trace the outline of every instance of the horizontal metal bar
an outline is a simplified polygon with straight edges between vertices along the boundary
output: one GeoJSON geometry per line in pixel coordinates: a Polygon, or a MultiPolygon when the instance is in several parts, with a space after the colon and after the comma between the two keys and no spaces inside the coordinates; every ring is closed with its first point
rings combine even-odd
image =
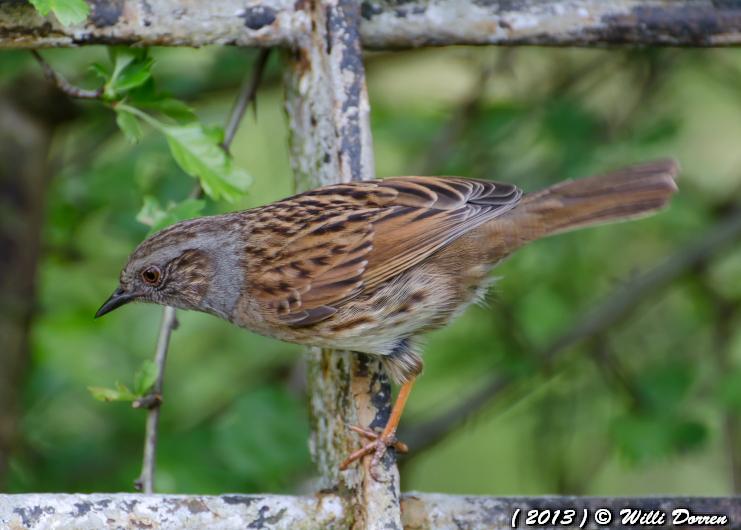
{"type": "Polygon", "coordinates": [[[225,530],[250,528],[291,529],[297,530],[347,528],[343,504],[337,495],[318,495],[310,497],[271,495],[232,495],[208,496],[117,494],[24,494],[20,495],[0,495],[0,528],[18,530],[104,530],[108,529],[139,530],[145,528],[168,529],[196,529],[225,530]]]}
{"type": "MultiPolygon", "coordinates": [[[[239,528],[309,530],[347,529],[349,524],[340,497],[334,493],[302,497],[275,495],[232,495],[210,496],[116,494],[21,494],[17,495],[0,495],[0,528],[35,530],[49,529],[68,530],[140,529],[145,528],[230,530],[239,528]]],[[[589,529],[654,526],[667,527],[676,522],[702,527],[737,528],[741,525],[741,498],[677,497],[622,498],[576,497],[498,497],[464,496],[411,492],[402,497],[403,526],[414,530],[466,528],[472,530],[487,530],[517,527],[581,527],[589,529]]]]}
{"type": "Polygon", "coordinates": [[[694,46],[725,46],[741,44],[741,2],[714,2],[710,0],[500,0],[420,0],[402,3],[391,0],[370,0],[363,2],[361,34],[365,48],[397,48],[457,44],[474,44],[583,46],[616,44],[694,46]]]}
{"type": "Polygon", "coordinates": [[[227,45],[248,46],[276,46],[291,45],[295,36],[310,30],[310,15],[300,8],[301,3],[293,0],[263,0],[246,2],[239,0],[216,0],[185,2],[178,0],[90,0],[91,12],[86,22],[67,27],[62,26],[53,15],[42,17],[26,1],[0,1],[0,47],[32,48],[43,47],[70,47],[91,44],[125,44],[179,46],[227,45]]]}
{"type": "Polygon", "coordinates": [[[685,527],[718,528],[738,528],[741,523],[741,498],[679,497],[621,497],[617,498],[549,496],[543,497],[498,497],[464,496],[423,493],[406,493],[402,501],[403,524],[405,528],[424,529],[449,529],[486,530],[520,528],[583,528],[591,530],[610,528],[618,529],[651,527],[656,528],[671,528],[686,525],[686,521],[673,526],[674,521],[683,521],[687,509],[688,517],[715,516],[714,523],[704,524],[693,518],[693,524],[685,527]]]}
{"type": "MultiPolygon", "coordinates": [[[[361,35],[365,48],[384,49],[439,45],[472,44],[586,46],[618,44],[687,46],[728,46],[741,44],[741,2],[698,0],[425,0],[364,0],[361,4],[361,35]]],[[[249,46],[291,46],[311,29],[310,2],[303,0],[210,0],[206,2],[183,2],[179,0],[91,0],[92,12],[85,23],[65,28],[52,15],[41,18],[29,4],[18,0],[0,2],[0,47],[38,47],[120,43],[144,45],[202,46],[207,44],[249,46]]]]}

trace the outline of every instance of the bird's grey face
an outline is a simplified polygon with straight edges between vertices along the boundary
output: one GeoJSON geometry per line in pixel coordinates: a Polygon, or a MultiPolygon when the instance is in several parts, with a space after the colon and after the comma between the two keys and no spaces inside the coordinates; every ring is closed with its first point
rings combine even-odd
{"type": "Polygon", "coordinates": [[[153,236],[141,243],[130,257],[128,263],[121,272],[119,287],[96,313],[96,318],[130,302],[140,301],[172,306],[184,309],[200,309],[200,304],[208,291],[214,271],[212,261],[207,250],[199,248],[200,238],[169,229],[153,236]]]}

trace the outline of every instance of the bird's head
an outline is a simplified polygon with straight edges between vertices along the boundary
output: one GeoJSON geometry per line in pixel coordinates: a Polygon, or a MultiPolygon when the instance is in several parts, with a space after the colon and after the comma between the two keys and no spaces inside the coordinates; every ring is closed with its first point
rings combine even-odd
{"type": "Polygon", "coordinates": [[[225,229],[219,217],[206,217],[178,223],[155,234],[141,243],[131,255],[120,275],[119,286],[97,312],[96,319],[130,302],[136,301],[154,303],[184,309],[192,309],[213,313],[227,319],[241,290],[241,277],[238,237],[231,230],[225,229]]]}

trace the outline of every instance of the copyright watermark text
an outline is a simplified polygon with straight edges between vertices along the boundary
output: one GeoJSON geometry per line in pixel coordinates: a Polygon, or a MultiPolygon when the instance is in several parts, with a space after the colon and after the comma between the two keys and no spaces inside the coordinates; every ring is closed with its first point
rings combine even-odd
{"type": "Polygon", "coordinates": [[[722,513],[697,513],[686,507],[678,507],[671,510],[653,509],[649,510],[638,508],[625,507],[620,509],[599,508],[595,509],[581,508],[551,509],[524,509],[518,508],[512,513],[511,528],[554,527],[585,528],[589,523],[616,528],[623,526],[636,527],[652,527],[657,528],[673,526],[724,527],[730,524],[728,516],[722,513]]]}

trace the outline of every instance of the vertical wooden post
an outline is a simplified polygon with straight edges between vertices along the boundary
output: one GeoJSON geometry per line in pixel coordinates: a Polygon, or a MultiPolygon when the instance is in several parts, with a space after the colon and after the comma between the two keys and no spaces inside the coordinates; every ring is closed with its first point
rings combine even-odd
{"type": "MultiPolygon", "coordinates": [[[[325,0],[302,3],[310,16],[312,31],[299,37],[291,55],[291,63],[286,82],[286,105],[291,136],[291,155],[297,186],[301,190],[332,183],[374,178],[373,158],[369,119],[369,107],[359,35],[360,6],[357,0],[325,0]]],[[[336,487],[346,500],[354,529],[401,529],[399,505],[399,477],[393,456],[388,453],[377,473],[383,482],[374,481],[365,466],[354,467],[344,472],[339,471],[340,462],[364,441],[347,429],[349,423],[382,428],[390,413],[391,386],[379,362],[366,356],[326,350],[312,350],[307,354],[312,424],[311,450],[325,487],[336,487]]]]}

